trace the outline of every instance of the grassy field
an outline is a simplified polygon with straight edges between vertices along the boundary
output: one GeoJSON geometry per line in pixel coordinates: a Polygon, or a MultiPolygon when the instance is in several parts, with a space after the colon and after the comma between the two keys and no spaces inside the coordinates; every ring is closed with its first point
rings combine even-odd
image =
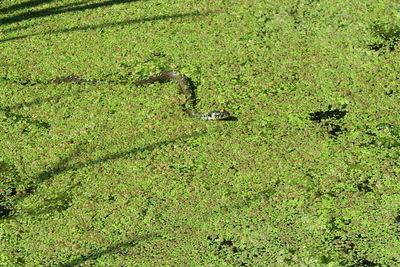
{"type": "Polygon", "coordinates": [[[222,0],[164,0],[60,0],[2,0],[0,7],[0,266],[399,266],[400,260],[400,4],[398,0],[248,0],[244,1],[222,0]],[[135,87],[134,82],[167,69],[177,69],[195,81],[199,110],[205,112],[223,108],[232,113],[238,120],[210,122],[191,118],[181,111],[182,97],[173,83],[135,87]],[[102,84],[80,83],[48,83],[53,79],[70,75],[106,81],[102,84]]]}

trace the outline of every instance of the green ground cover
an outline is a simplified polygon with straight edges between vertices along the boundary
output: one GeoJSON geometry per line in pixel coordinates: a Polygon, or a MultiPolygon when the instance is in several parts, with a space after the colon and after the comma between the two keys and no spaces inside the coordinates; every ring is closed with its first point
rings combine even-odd
{"type": "Polygon", "coordinates": [[[0,4],[0,266],[377,266],[400,266],[400,119],[400,3],[395,0],[254,0],[174,1],[148,0],[26,1],[2,0],[0,4]],[[234,114],[236,121],[207,122],[188,117],[180,108],[183,98],[172,83],[135,87],[134,82],[165,69],[179,69],[196,84],[199,110],[206,111],[223,108],[234,114]],[[57,77],[69,75],[110,82],[102,84],[46,83],[57,77]]]}

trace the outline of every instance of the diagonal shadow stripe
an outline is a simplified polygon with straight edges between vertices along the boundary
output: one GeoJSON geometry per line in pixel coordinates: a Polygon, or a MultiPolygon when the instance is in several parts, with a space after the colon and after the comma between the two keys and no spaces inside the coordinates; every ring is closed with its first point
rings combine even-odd
{"type": "MultiPolygon", "coordinates": [[[[69,161],[80,154],[82,143],[78,144],[76,148],[67,156],[62,159],[49,170],[45,171],[37,175],[35,184],[30,186],[25,192],[15,196],[15,197],[12,201],[14,205],[34,192],[37,188],[38,184],[50,179],[55,176],[69,170],[77,170],[83,167],[94,165],[132,155],[138,153],[147,151],[151,151],[159,147],[182,140],[203,135],[207,132],[206,131],[198,132],[187,135],[183,135],[173,139],[164,141],[157,142],[152,144],[116,153],[104,156],[97,159],[87,160],[89,161],[68,165],[69,161]]],[[[12,218],[15,215],[11,214],[4,217],[12,218]]]]}
{"type": "MultiPolygon", "coordinates": [[[[34,100],[20,103],[5,107],[4,109],[9,110],[15,109],[19,109],[23,107],[29,107],[35,105],[40,105],[40,104],[54,100],[59,100],[64,97],[68,94],[64,94],[63,95],[47,97],[45,98],[38,98],[34,100]]],[[[68,95],[70,95],[73,93],[69,93],[68,95]]],[[[76,93],[75,91],[74,93],[76,93]]]]}
{"type": "Polygon", "coordinates": [[[152,21],[169,19],[173,19],[194,16],[207,15],[211,13],[209,12],[202,13],[197,12],[187,13],[172,15],[164,15],[151,17],[149,18],[135,19],[123,21],[110,23],[105,23],[93,26],[78,26],[67,29],[58,30],[41,33],[29,34],[20,36],[5,38],[0,40],[0,42],[3,42],[16,40],[39,35],[66,33],[75,31],[79,31],[92,30],[100,28],[106,28],[118,26],[122,26],[136,23],[152,21]]]}
{"type": "Polygon", "coordinates": [[[48,129],[50,128],[50,124],[47,122],[39,120],[33,119],[29,117],[15,113],[11,112],[9,107],[6,108],[0,107],[0,112],[3,112],[5,115],[6,119],[12,120],[14,123],[23,122],[34,125],[39,128],[43,128],[48,129]]]}
{"type": "Polygon", "coordinates": [[[5,13],[13,12],[19,10],[33,7],[41,5],[55,1],[56,0],[31,0],[33,1],[29,1],[16,4],[7,7],[1,8],[0,9],[0,14],[5,13]]]}
{"type": "Polygon", "coordinates": [[[24,107],[28,107],[36,105],[40,105],[43,103],[53,101],[58,101],[62,99],[63,98],[87,92],[86,90],[78,89],[80,90],[75,90],[71,92],[62,93],[58,95],[51,96],[42,98],[37,98],[30,101],[27,101],[14,104],[8,106],[4,106],[2,109],[0,106],[0,111],[7,111],[11,112],[11,110],[17,110],[24,107]]]}
{"type": "Polygon", "coordinates": [[[118,252],[125,248],[134,247],[141,243],[155,239],[157,239],[161,237],[160,235],[155,234],[151,234],[149,235],[141,236],[136,239],[123,243],[111,246],[103,250],[101,250],[97,252],[93,252],[83,256],[78,257],[77,259],[73,260],[60,264],[56,265],[59,267],[67,267],[78,266],[86,261],[90,260],[94,260],[104,255],[117,253],[118,252]]]}
{"type": "MultiPolygon", "coordinates": [[[[46,4],[56,1],[54,0],[31,0],[33,1],[29,1],[16,4],[4,8],[0,8],[0,14],[4,13],[8,13],[24,9],[31,8],[45,4],[46,4]]],[[[75,5],[79,5],[90,2],[88,1],[82,1],[84,2],[72,3],[67,6],[75,5]]]]}
{"type": "Polygon", "coordinates": [[[138,0],[111,0],[98,3],[94,3],[81,6],[75,6],[80,5],[87,3],[87,1],[80,2],[56,7],[47,8],[35,11],[30,11],[26,12],[13,16],[1,19],[1,25],[3,25],[20,22],[26,20],[43,17],[60,14],[69,12],[80,11],[102,7],[133,2],[140,1],[138,0]]]}
{"type": "Polygon", "coordinates": [[[94,165],[121,158],[142,152],[151,151],[159,147],[185,139],[193,137],[197,137],[205,134],[206,132],[204,131],[202,132],[185,135],[169,140],[159,142],[125,151],[119,152],[101,157],[97,159],[88,160],[88,161],[75,164],[67,166],[65,166],[66,161],[64,160],[62,161],[49,171],[45,171],[38,175],[37,180],[39,181],[43,181],[48,179],[65,171],[73,170],[77,170],[83,167],[94,165]]]}

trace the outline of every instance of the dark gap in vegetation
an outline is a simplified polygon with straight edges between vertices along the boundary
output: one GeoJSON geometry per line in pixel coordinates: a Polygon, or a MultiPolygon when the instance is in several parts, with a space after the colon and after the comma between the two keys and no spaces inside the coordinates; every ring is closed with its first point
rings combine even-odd
{"type": "Polygon", "coordinates": [[[3,160],[0,163],[0,218],[7,217],[12,213],[12,205],[11,200],[18,192],[17,187],[17,183],[20,181],[18,173],[14,165],[3,160]]]}
{"type": "MultiPolygon", "coordinates": [[[[334,237],[332,239],[329,243],[333,245],[337,250],[351,256],[352,260],[344,260],[340,262],[340,266],[378,266],[380,265],[366,259],[363,251],[358,248],[357,245],[358,242],[353,242],[351,236],[348,235],[348,232],[344,229],[336,228],[334,229],[329,229],[332,231],[340,231],[340,233],[334,237]]],[[[357,234],[355,237],[358,241],[362,241],[362,239],[366,239],[361,234],[357,234]]],[[[350,221],[342,221],[347,225],[351,223],[350,221]]]]}
{"type": "MultiPolygon", "coordinates": [[[[340,250],[347,254],[351,254],[353,259],[354,259],[352,262],[344,261],[340,263],[344,266],[350,266],[354,267],[359,266],[359,267],[364,266],[380,266],[380,265],[366,259],[364,254],[362,254],[362,250],[358,249],[357,248],[356,243],[350,241],[349,237],[348,237],[345,232],[344,235],[340,238],[344,241],[339,244],[340,250]]],[[[358,234],[354,237],[358,240],[361,241],[366,238],[361,235],[362,234],[358,234]]]]}
{"type": "Polygon", "coordinates": [[[394,94],[396,92],[392,89],[387,90],[389,91],[385,91],[385,95],[389,96],[387,97],[392,97],[394,94]]]}
{"type": "Polygon", "coordinates": [[[230,240],[223,238],[222,239],[218,236],[214,237],[209,236],[206,238],[210,241],[210,245],[214,247],[220,252],[221,252],[228,249],[232,251],[232,253],[237,253],[241,251],[235,246],[234,247],[234,242],[231,240],[230,240]]]}
{"type": "MultiPolygon", "coordinates": [[[[399,223],[400,225],[400,208],[397,213],[397,215],[394,219],[394,221],[395,223],[399,223]]],[[[400,232],[400,228],[399,231],[397,232],[400,232]]]]}
{"type": "MultiPolygon", "coordinates": [[[[12,212],[12,208],[6,205],[0,204],[0,219],[3,218],[10,216],[11,212],[12,212]]],[[[4,202],[3,201],[3,199],[0,199],[0,203],[4,202]]]]}
{"type": "Polygon", "coordinates": [[[357,183],[357,188],[359,191],[366,192],[372,192],[373,190],[373,188],[371,186],[369,181],[367,180],[362,182],[358,184],[357,183]]]}
{"type": "Polygon", "coordinates": [[[380,265],[365,259],[362,259],[360,260],[356,263],[352,265],[349,266],[351,267],[359,267],[374,266],[380,266],[380,265]]]}
{"type": "Polygon", "coordinates": [[[332,109],[334,110],[329,109],[331,108],[329,105],[328,110],[329,111],[319,111],[311,113],[311,117],[310,119],[319,123],[323,121],[324,120],[331,119],[338,120],[344,117],[347,113],[347,111],[342,111],[338,109],[332,109]]]}
{"type": "Polygon", "coordinates": [[[379,39],[373,43],[368,45],[369,49],[376,51],[378,51],[386,47],[389,51],[393,51],[396,47],[398,43],[400,40],[400,26],[390,24],[390,23],[379,22],[375,22],[371,27],[370,29],[375,36],[379,39]]]}
{"type": "Polygon", "coordinates": [[[10,216],[12,214],[13,208],[11,201],[12,197],[16,195],[17,193],[17,189],[16,187],[12,185],[5,189],[4,191],[3,185],[4,187],[3,180],[0,184],[1,188],[2,186],[0,193],[0,218],[2,218],[10,216]]]}
{"type": "Polygon", "coordinates": [[[343,118],[347,113],[347,111],[343,110],[335,109],[331,109],[331,106],[328,106],[328,110],[326,111],[317,111],[309,114],[310,116],[310,120],[318,123],[322,123],[326,128],[327,126],[327,130],[330,135],[335,137],[339,135],[342,132],[346,129],[342,129],[341,126],[333,122],[332,120],[339,120],[343,118]]]}
{"type": "Polygon", "coordinates": [[[224,239],[220,244],[218,248],[220,250],[222,250],[226,248],[231,248],[231,249],[233,253],[237,253],[239,251],[237,247],[232,244],[234,243],[230,240],[226,240],[224,239]]]}
{"type": "Polygon", "coordinates": [[[329,134],[334,136],[338,136],[339,133],[343,131],[342,129],[339,125],[335,124],[329,124],[330,128],[328,132],[329,134]]]}
{"type": "Polygon", "coordinates": [[[368,45],[369,49],[376,51],[378,51],[382,49],[384,46],[385,48],[385,45],[381,43],[373,43],[375,44],[368,45]]]}

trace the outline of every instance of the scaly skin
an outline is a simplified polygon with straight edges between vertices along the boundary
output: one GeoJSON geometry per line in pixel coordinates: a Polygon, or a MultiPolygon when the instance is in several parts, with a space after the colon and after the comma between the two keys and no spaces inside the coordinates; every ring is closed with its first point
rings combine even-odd
{"type": "Polygon", "coordinates": [[[206,114],[198,113],[195,108],[196,102],[193,86],[187,77],[182,74],[180,74],[176,71],[162,71],[159,75],[151,77],[147,79],[136,82],[135,85],[139,86],[147,84],[158,82],[167,82],[171,81],[176,82],[179,86],[181,93],[187,97],[183,105],[183,109],[189,116],[206,120],[222,120],[226,119],[230,117],[230,113],[224,110],[218,111],[212,111],[206,114]]]}
{"type": "MultiPolygon", "coordinates": [[[[180,91],[186,98],[184,103],[182,104],[183,110],[186,113],[190,116],[195,118],[199,118],[205,120],[222,120],[226,119],[230,117],[230,113],[224,110],[218,111],[212,111],[208,113],[203,114],[198,112],[195,107],[196,105],[196,98],[193,85],[191,81],[184,75],[176,71],[172,70],[173,71],[163,71],[158,75],[139,81],[135,83],[136,86],[140,86],[157,82],[176,82],[179,86],[180,91]]],[[[51,81],[53,83],[58,83],[56,84],[65,83],[91,83],[95,84],[102,83],[109,83],[106,81],[102,81],[85,79],[77,76],[72,75],[65,77],[59,77],[51,81]]]]}

